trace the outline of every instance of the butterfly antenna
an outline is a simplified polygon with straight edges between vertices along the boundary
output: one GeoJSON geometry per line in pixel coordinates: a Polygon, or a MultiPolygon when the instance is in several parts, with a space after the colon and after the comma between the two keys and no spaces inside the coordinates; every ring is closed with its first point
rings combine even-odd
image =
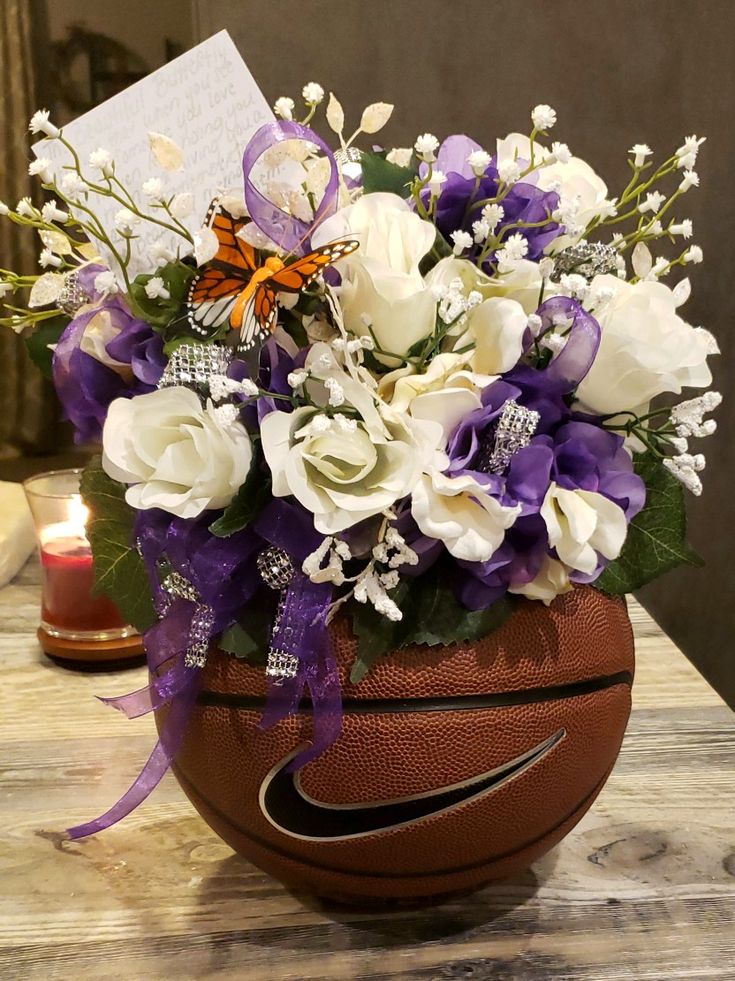
{"type": "Polygon", "coordinates": [[[284,257],[284,261],[289,259],[296,254],[296,250],[302,245],[327,218],[332,217],[333,216],[326,212],[324,214],[314,220],[302,237],[297,242],[294,246],[284,257]]]}

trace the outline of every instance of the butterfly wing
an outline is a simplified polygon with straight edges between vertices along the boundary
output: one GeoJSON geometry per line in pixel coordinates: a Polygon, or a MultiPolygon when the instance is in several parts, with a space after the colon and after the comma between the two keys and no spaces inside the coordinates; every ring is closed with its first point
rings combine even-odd
{"type": "Polygon", "coordinates": [[[249,223],[250,219],[244,218],[236,218],[219,204],[216,198],[210,206],[204,223],[215,233],[218,241],[218,250],[212,261],[242,270],[245,275],[251,274],[256,268],[257,264],[254,247],[237,234],[249,223]]]}
{"type": "Polygon", "coordinates": [[[204,225],[210,228],[217,237],[218,247],[216,254],[191,282],[184,304],[184,317],[190,329],[196,336],[209,337],[218,331],[228,320],[239,295],[245,288],[257,265],[254,247],[237,235],[247,223],[248,219],[236,218],[215,199],[209,207],[204,225]]]}
{"type": "Polygon", "coordinates": [[[344,240],[334,242],[313,251],[291,263],[269,277],[268,281],[276,291],[293,292],[300,292],[308,287],[326,267],[355,251],[360,245],[356,240],[344,240]]]}
{"type": "Polygon", "coordinates": [[[277,310],[277,293],[270,284],[270,279],[259,285],[255,291],[249,304],[244,314],[240,333],[239,350],[244,352],[251,348],[275,329],[277,310]]]}
{"type": "Polygon", "coordinates": [[[215,267],[209,267],[197,274],[190,284],[185,301],[185,316],[190,328],[195,335],[202,337],[211,337],[228,321],[238,298],[246,285],[242,278],[215,267]]]}

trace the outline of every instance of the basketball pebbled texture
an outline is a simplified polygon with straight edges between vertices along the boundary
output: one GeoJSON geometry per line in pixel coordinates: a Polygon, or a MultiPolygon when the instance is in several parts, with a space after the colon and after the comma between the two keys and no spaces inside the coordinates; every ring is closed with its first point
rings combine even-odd
{"type": "Polygon", "coordinates": [[[580,819],[601,789],[617,757],[629,715],[634,658],[633,638],[624,600],[607,596],[590,587],[579,587],[547,606],[526,600],[498,630],[478,641],[439,647],[412,646],[379,660],[357,687],[348,681],[357,646],[348,618],[337,619],[331,629],[343,686],[344,726],[338,741],[291,780],[269,776],[288,755],[310,739],[309,707],[266,732],[257,728],[266,687],[264,671],[226,654],[212,654],[204,668],[200,696],[173,769],[183,789],[205,820],[235,850],[291,887],[344,901],[412,900],[474,889],[493,879],[518,873],[559,841],[580,819]]]}

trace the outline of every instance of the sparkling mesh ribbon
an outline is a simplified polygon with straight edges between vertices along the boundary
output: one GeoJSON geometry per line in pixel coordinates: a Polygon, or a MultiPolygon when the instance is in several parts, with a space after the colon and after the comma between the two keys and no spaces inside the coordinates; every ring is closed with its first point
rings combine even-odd
{"type": "Polygon", "coordinates": [[[303,560],[318,546],[320,539],[305,512],[279,502],[273,502],[261,515],[255,524],[258,534],[271,545],[283,550],[293,562],[295,570],[288,586],[271,636],[270,649],[296,659],[295,673],[288,677],[269,676],[267,702],[260,724],[261,728],[270,728],[289,715],[296,712],[305,691],[309,692],[313,713],[312,718],[313,736],[311,745],[294,758],[288,767],[292,772],[318,756],[339,737],[342,727],[342,707],[339,675],[327,627],[326,620],[332,597],[332,585],[327,583],[312,583],[300,569],[303,560]]]}

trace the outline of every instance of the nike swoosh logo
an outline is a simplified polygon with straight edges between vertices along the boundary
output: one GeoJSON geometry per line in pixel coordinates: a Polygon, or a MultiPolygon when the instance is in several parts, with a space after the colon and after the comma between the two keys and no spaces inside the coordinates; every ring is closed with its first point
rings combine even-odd
{"type": "Polygon", "coordinates": [[[495,768],[457,783],[419,794],[382,801],[352,804],[331,804],[317,801],[306,793],[301,784],[301,775],[287,772],[285,768],[303,747],[298,747],[275,765],[262,782],[259,794],[260,809],[269,823],[285,835],[307,841],[335,842],[377,834],[418,823],[436,815],[448,812],[498,789],[541,761],[559,744],[567,732],[562,728],[520,756],[495,768]]]}

